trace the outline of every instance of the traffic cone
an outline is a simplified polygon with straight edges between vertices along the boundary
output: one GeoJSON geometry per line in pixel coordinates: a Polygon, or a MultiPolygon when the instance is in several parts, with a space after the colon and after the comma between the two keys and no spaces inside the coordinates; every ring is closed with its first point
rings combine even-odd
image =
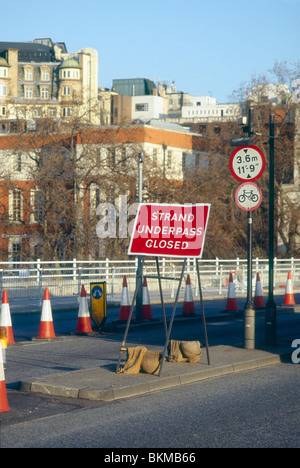
{"type": "Polygon", "coordinates": [[[38,337],[40,339],[49,339],[56,338],[53,325],[52,312],[49,291],[48,287],[46,287],[45,290],[41,316],[39,332],[38,337]]]}
{"type": "Polygon", "coordinates": [[[92,329],[90,319],[89,308],[88,304],[86,291],[84,285],[82,285],[79,306],[79,308],[77,326],[76,333],[91,333],[92,329]]]}
{"type": "Polygon", "coordinates": [[[184,299],[183,310],[183,314],[189,314],[187,315],[194,314],[195,314],[195,309],[194,304],[192,291],[190,279],[190,275],[188,273],[187,278],[185,292],[184,299]]]}
{"type": "Polygon", "coordinates": [[[291,277],[291,273],[289,270],[288,275],[288,277],[286,285],[285,295],[283,305],[295,305],[295,301],[294,298],[292,281],[291,277]]]}
{"type": "Polygon", "coordinates": [[[152,319],[152,312],[150,300],[149,292],[146,278],[144,278],[143,283],[143,293],[142,300],[143,298],[142,317],[144,319],[152,319]]]}
{"type": "Polygon", "coordinates": [[[256,308],[263,308],[265,307],[264,302],[262,291],[261,283],[259,273],[257,273],[256,284],[255,291],[254,304],[256,308]]]}
{"type": "Polygon", "coordinates": [[[123,283],[121,295],[121,300],[120,309],[119,320],[121,321],[128,320],[129,315],[131,306],[130,305],[128,288],[126,275],[123,278],[123,283]]]}
{"type": "Polygon", "coordinates": [[[232,271],[230,271],[228,287],[228,292],[226,306],[225,311],[233,311],[238,310],[237,300],[236,297],[235,286],[233,282],[233,278],[232,271]]]}
{"type": "Polygon", "coordinates": [[[6,389],[5,378],[4,369],[3,358],[1,340],[0,341],[0,413],[10,411],[10,408],[8,403],[6,389]]]}
{"type": "Polygon", "coordinates": [[[0,326],[6,328],[7,336],[7,344],[13,344],[15,343],[13,334],[12,325],[11,319],[10,308],[8,300],[7,290],[3,290],[2,301],[1,309],[0,326]]]}

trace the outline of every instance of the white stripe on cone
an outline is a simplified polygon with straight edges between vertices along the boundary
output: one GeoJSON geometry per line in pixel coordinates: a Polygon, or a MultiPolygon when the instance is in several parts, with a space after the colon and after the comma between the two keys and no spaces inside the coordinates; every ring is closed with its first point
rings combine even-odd
{"type": "Polygon", "coordinates": [[[152,310],[151,308],[150,297],[146,277],[145,279],[144,277],[143,284],[143,289],[142,298],[143,302],[142,311],[142,317],[145,319],[149,319],[153,318],[152,315],[152,310]]]}
{"type": "Polygon", "coordinates": [[[89,309],[87,299],[86,291],[84,287],[82,284],[78,315],[77,327],[76,332],[80,333],[88,333],[92,332],[92,328],[91,326],[89,309]]]}
{"type": "Polygon", "coordinates": [[[39,331],[38,338],[45,339],[56,338],[53,325],[52,311],[49,292],[49,290],[46,286],[45,290],[43,303],[42,308],[41,318],[39,331]]]}
{"type": "Polygon", "coordinates": [[[13,334],[11,317],[10,308],[8,300],[7,291],[3,289],[2,303],[1,308],[0,325],[1,327],[5,327],[7,332],[7,344],[13,344],[15,343],[13,334]]]}
{"type": "Polygon", "coordinates": [[[5,379],[4,368],[2,350],[1,339],[0,341],[0,413],[10,411],[10,409],[7,398],[6,388],[5,379]]]}
{"type": "Polygon", "coordinates": [[[230,271],[229,281],[228,288],[228,293],[227,297],[226,308],[225,310],[238,310],[237,300],[236,299],[235,286],[233,282],[233,278],[232,271],[230,271]]]}
{"type": "Polygon", "coordinates": [[[119,320],[128,320],[129,315],[130,311],[129,292],[128,293],[127,279],[125,275],[123,278],[123,285],[121,295],[121,300],[120,309],[119,320]]]}
{"type": "Polygon", "coordinates": [[[291,274],[290,270],[288,273],[288,277],[286,285],[285,295],[283,305],[295,305],[295,303],[293,291],[293,287],[291,275],[291,274]]]}
{"type": "Polygon", "coordinates": [[[261,283],[259,273],[257,273],[256,284],[255,290],[255,294],[254,301],[255,307],[259,308],[263,308],[265,307],[264,302],[262,291],[261,283]]]}
{"type": "Polygon", "coordinates": [[[190,279],[190,275],[188,273],[187,278],[185,292],[183,308],[183,314],[195,314],[195,311],[193,297],[190,279]]]}

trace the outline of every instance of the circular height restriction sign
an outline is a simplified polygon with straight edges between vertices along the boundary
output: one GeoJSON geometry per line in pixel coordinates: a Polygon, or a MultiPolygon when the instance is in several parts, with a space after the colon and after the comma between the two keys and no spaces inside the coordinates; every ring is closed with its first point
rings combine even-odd
{"type": "Polygon", "coordinates": [[[231,155],[229,162],[229,167],[230,171],[234,178],[241,182],[250,181],[255,181],[261,177],[265,169],[266,163],[264,153],[257,147],[253,145],[243,146],[237,148],[231,155]]]}

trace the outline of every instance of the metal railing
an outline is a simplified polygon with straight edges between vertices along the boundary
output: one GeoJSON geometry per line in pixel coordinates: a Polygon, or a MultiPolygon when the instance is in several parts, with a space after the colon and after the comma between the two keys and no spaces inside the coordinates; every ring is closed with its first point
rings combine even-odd
{"type": "MultiPolygon", "coordinates": [[[[97,261],[86,261],[76,260],[60,262],[48,261],[14,262],[0,262],[0,285],[1,297],[3,289],[8,290],[10,299],[34,298],[40,300],[43,296],[44,288],[48,286],[51,296],[59,297],[68,296],[79,296],[82,283],[89,292],[89,286],[91,282],[106,281],[109,299],[113,300],[121,291],[123,278],[125,274],[129,289],[134,290],[137,265],[137,260],[112,260],[106,259],[97,261]]],[[[216,294],[221,295],[227,286],[230,271],[232,271],[237,288],[237,292],[245,293],[247,278],[247,260],[238,258],[234,259],[217,259],[211,260],[203,260],[199,262],[201,278],[201,285],[204,291],[209,290],[214,290],[216,294]]],[[[297,289],[300,288],[300,258],[280,259],[274,258],[274,289],[285,287],[288,272],[291,272],[293,283],[297,289]]],[[[182,259],[160,258],[160,276],[169,277],[179,277],[182,259]]],[[[253,283],[256,278],[256,272],[260,273],[260,279],[263,287],[267,289],[268,281],[268,259],[253,258],[253,283]]],[[[197,290],[196,262],[192,259],[188,259],[185,275],[190,274],[192,286],[195,290],[195,295],[200,294],[197,290]]],[[[144,275],[156,275],[156,266],[155,259],[146,259],[144,265],[144,275]]],[[[177,286],[174,280],[162,280],[163,289],[173,297],[177,286]]],[[[158,291],[158,280],[148,278],[149,291],[158,291]]],[[[183,281],[182,288],[186,287],[183,281]]]]}

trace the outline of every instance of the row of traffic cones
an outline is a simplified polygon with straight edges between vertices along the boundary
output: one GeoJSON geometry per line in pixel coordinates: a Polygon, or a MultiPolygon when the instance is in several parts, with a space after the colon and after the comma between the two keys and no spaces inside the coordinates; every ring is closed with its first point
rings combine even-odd
{"type": "MultiPolygon", "coordinates": [[[[129,292],[128,288],[127,279],[124,275],[123,279],[120,308],[119,321],[127,321],[130,313],[131,306],[129,298],[129,292]]],[[[143,300],[142,317],[144,319],[153,319],[149,292],[146,278],[144,278],[143,281],[142,302],[143,300]]]]}
{"type": "MultiPolygon", "coordinates": [[[[230,271],[228,287],[228,292],[225,311],[234,311],[238,310],[238,308],[235,290],[235,284],[234,286],[232,271],[230,271]]],[[[259,273],[257,273],[255,291],[254,304],[256,309],[261,309],[265,307],[262,291],[261,281],[259,273]]],[[[288,272],[288,276],[287,280],[284,300],[283,305],[295,305],[295,304],[291,274],[291,272],[288,272]]]]}
{"type": "MultiPolygon", "coordinates": [[[[128,288],[126,276],[124,276],[121,297],[119,321],[124,321],[128,320],[131,306],[130,304],[128,288]]],[[[184,300],[182,315],[191,315],[195,314],[195,309],[191,284],[190,277],[188,274],[187,276],[184,300]]],[[[230,272],[228,286],[228,291],[225,311],[235,311],[239,310],[238,307],[233,276],[232,270],[230,272]]],[[[150,299],[146,278],[143,279],[143,304],[142,315],[143,319],[152,319],[152,315],[150,299]]],[[[256,309],[262,309],[265,307],[260,276],[257,272],[256,279],[254,303],[256,309]]],[[[286,286],[286,290],[283,305],[294,305],[295,303],[293,292],[293,289],[291,277],[291,273],[289,272],[286,286]]]]}
{"type": "MultiPolygon", "coordinates": [[[[53,322],[51,302],[50,299],[49,289],[46,287],[45,289],[38,335],[36,339],[52,339],[56,338],[53,322]]],[[[82,285],[80,298],[76,333],[88,333],[92,332],[89,310],[86,291],[83,285],[82,285]]],[[[13,333],[10,309],[7,292],[5,289],[3,292],[0,319],[0,327],[5,328],[7,337],[7,344],[14,344],[15,342],[13,333]]]]}
{"type": "MultiPolygon", "coordinates": [[[[53,324],[52,311],[49,292],[49,288],[45,288],[39,331],[37,339],[52,339],[56,338],[53,324]]],[[[82,284],[76,333],[88,333],[92,332],[88,305],[86,291],[82,284]]],[[[7,292],[6,290],[3,291],[0,322],[0,328],[6,329],[7,345],[14,344],[15,342],[12,328],[12,324],[7,292]]],[[[10,411],[7,396],[5,380],[2,346],[2,343],[0,339],[0,413],[10,411]]]]}
{"type": "MultiPolygon", "coordinates": [[[[129,294],[127,280],[126,276],[123,276],[123,282],[121,296],[120,312],[119,317],[119,321],[127,321],[129,316],[131,307],[129,298],[129,294]]],[[[185,292],[184,299],[183,312],[181,313],[188,315],[195,314],[195,310],[192,291],[190,277],[191,276],[187,275],[186,287],[185,292]]],[[[142,303],[143,301],[142,310],[142,319],[153,319],[149,292],[147,282],[147,280],[144,276],[143,282],[142,303]]]]}

